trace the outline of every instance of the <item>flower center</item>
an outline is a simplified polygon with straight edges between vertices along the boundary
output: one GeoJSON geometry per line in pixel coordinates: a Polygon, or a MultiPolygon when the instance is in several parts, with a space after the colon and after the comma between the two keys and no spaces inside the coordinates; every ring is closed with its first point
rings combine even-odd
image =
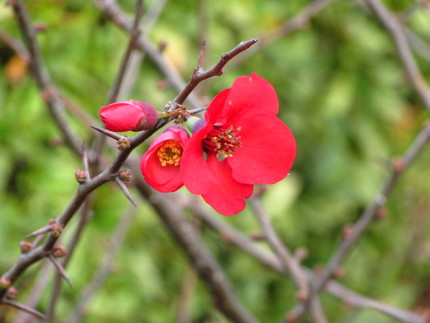
{"type": "Polygon", "coordinates": [[[183,150],[178,141],[174,140],[168,140],[157,150],[157,155],[162,166],[164,167],[168,165],[171,165],[178,166],[180,161],[183,150]]]}
{"type": "Polygon", "coordinates": [[[214,153],[217,159],[221,161],[228,157],[232,157],[234,153],[241,145],[240,136],[237,136],[237,134],[241,129],[241,127],[237,127],[235,130],[231,124],[228,128],[221,126],[216,126],[210,131],[205,139],[203,139],[203,147],[207,153],[214,153]]]}

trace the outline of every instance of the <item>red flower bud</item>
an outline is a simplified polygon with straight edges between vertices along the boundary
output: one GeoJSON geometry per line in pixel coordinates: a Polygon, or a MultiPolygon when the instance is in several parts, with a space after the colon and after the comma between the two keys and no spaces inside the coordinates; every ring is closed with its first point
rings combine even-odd
{"type": "Polygon", "coordinates": [[[107,106],[102,107],[99,112],[100,118],[105,125],[106,129],[117,132],[132,131],[139,131],[152,128],[155,124],[157,120],[157,112],[153,106],[144,102],[129,100],[130,101],[125,101],[113,103],[107,106]]]}

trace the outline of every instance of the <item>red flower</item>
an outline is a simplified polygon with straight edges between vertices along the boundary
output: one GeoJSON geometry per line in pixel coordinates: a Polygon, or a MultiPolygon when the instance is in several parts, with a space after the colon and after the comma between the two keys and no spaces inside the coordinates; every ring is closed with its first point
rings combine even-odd
{"type": "Polygon", "coordinates": [[[99,112],[100,118],[105,125],[106,129],[117,132],[132,131],[138,131],[151,128],[154,126],[157,120],[157,113],[153,106],[144,102],[129,100],[130,101],[125,101],[113,103],[107,106],[102,107],[99,112]]]}
{"type": "Polygon", "coordinates": [[[183,184],[180,174],[179,167],[183,150],[189,138],[187,131],[183,128],[179,126],[172,126],[168,128],[152,142],[147,152],[141,157],[140,168],[142,173],[147,183],[160,192],[172,192],[177,190],[184,185],[183,184]]]}
{"type": "Polygon", "coordinates": [[[205,114],[206,125],[195,133],[186,144],[182,157],[180,170],[183,183],[192,193],[202,195],[205,201],[221,214],[232,215],[242,211],[246,205],[244,199],[251,196],[254,184],[273,184],[287,176],[295,158],[296,148],[294,137],[288,128],[276,115],[279,109],[277,95],[271,84],[256,74],[249,76],[244,76],[237,78],[232,87],[221,92],[214,98],[205,114]]]}

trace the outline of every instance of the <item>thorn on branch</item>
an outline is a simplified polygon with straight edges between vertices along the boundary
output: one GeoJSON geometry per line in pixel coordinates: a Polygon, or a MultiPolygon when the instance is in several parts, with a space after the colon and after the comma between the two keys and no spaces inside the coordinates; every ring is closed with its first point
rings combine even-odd
{"type": "Polygon", "coordinates": [[[46,233],[51,231],[54,237],[58,238],[62,232],[63,231],[63,227],[62,225],[57,223],[55,219],[50,219],[49,221],[49,225],[48,225],[29,234],[24,237],[25,238],[29,238],[46,234],[46,233]]]}
{"type": "Polygon", "coordinates": [[[25,236],[24,238],[29,238],[45,234],[51,230],[51,225],[48,225],[31,233],[25,236]]]}
{"type": "Polygon", "coordinates": [[[116,133],[103,128],[98,127],[94,126],[90,126],[90,127],[107,136],[116,140],[119,140],[124,137],[116,133]]]}
{"type": "Polygon", "coordinates": [[[46,316],[38,311],[28,306],[9,299],[6,299],[2,301],[2,305],[3,304],[13,307],[30,314],[44,321],[46,320],[46,316]]]}
{"type": "Polygon", "coordinates": [[[53,254],[52,254],[48,256],[49,259],[53,264],[58,271],[62,278],[68,283],[70,287],[73,287],[72,283],[64,269],[61,263],[57,260],[53,254]]]}
{"type": "Polygon", "coordinates": [[[131,195],[127,187],[123,181],[118,177],[115,177],[115,182],[117,183],[121,190],[127,198],[133,205],[133,206],[137,207],[137,205],[131,195]]]}

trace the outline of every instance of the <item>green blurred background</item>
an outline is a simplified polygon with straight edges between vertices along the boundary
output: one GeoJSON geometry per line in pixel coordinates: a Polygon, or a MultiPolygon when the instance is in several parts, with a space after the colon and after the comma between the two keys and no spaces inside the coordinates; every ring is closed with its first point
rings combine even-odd
{"type": "MultiPolygon", "coordinates": [[[[226,67],[224,76],[206,81],[197,91],[209,100],[238,76],[255,72],[270,81],[276,89],[281,103],[280,116],[296,135],[298,156],[290,176],[267,190],[263,200],[276,229],[291,250],[304,246],[310,254],[303,263],[313,269],[323,265],[338,245],[344,226],[355,221],[379,191],[388,172],[388,161],[406,150],[429,116],[407,82],[391,41],[369,10],[354,1],[334,1],[312,19],[306,27],[271,42],[251,56],[233,61],[226,67]]],[[[47,111],[37,87],[22,62],[8,46],[0,42],[0,273],[4,272],[16,261],[23,236],[45,225],[48,219],[60,215],[75,192],[74,170],[81,167],[81,161],[59,142],[60,136],[47,111]]],[[[430,208],[429,152],[428,148],[406,173],[387,202],[388,218],[373,224],[347,259],[342,283],[360,293],[398,307],[415,310],[421,303],[430,308],[430,299],[422,294],[430,284],[429,212],[430,208]]],[[[99,107],[105,105],[128,39],[127,35],[103,17],[90,0],[40,0],[26,1],[33,21],[47,26],[38,36],[44,59],[55,83],[66,97],[82,108],[97,121],[99,107]]],[[[181,284],[188,270],[187,262],[149,206],[141,201],[134,221],[116,258],[112,272],[102,289],[90,300],[84,322],[174,322],[179,305],[181,284]]],[[[208,42],[206,65],[211,66],[226,52],[243,40],[262,36],[281,26],[308,5],[309,1],[242,0],[232,1],[167,1],[157,23],[145,34],[156,44],[167,43],[164,54],[174,68],[187,80],[196,64],[201,38],[208,42]]],[[[226,271],[244,304],[263,322],[278,322],[295,303],[294,286],[290,280],[265,268],[243,252],[228,246],[209,230],[203,230],[204,238],[226,271]]],[[[94,193],[93,216],[68,269],[74,288],[64,287],[57,312],[59,319],[67,318],[80,298],[82,290],[90,281],[109,245],[109,240],[119,220],[129,208],[129,203],[114,185],[105,185],[94,193]]],[[[176,95],[176,89],[161,86],[165,78],[148,58],[144,58],[136,83],[126,98],[150,102],[159,109],[176,95]]],[[[369,309],[352,309],[330,295],[323,294],[322,300],[330,322],[393,322],[388,317],[369,309]]],[[[384,3],[395,13],[406,13],[405,26],[430,43],[430,15],[410,1],[391,0],[384,3]]],[[[203,285],[197,281],[191,298],[190,313],[193,322],[226,322],[213,307],[211,297],[203,285]]],[[[247,235],[260,229],[251,212],[247,210],[240,214],[224,219],[247,235]]],[[[17,38],[21,36],[11,8],[0,6],[0,28],[17,38]]],[[[41,265],[36,265],[26,272],[17,285],[23,301],[41,265]]],[[[89,143],[94,134],[78,118],[70,117],[73,126],[89,143]]],[[[132,19],[135,2],[129,0],[118,2],[132,19]]],[[[417,56],[423,75],[430,74],[428,58],[417,56]]],[[[45,312],[49,299],[49,287],[37,309],[45,312]]],[[[6,320],[14,314],[9,311],[2,318],[6,320]]],[[[144,7],[150,7],[154,1],[147,0],[144,7]]],[[[146,147],[139,147],[138,154],[142,154],[146,147]]]]}

